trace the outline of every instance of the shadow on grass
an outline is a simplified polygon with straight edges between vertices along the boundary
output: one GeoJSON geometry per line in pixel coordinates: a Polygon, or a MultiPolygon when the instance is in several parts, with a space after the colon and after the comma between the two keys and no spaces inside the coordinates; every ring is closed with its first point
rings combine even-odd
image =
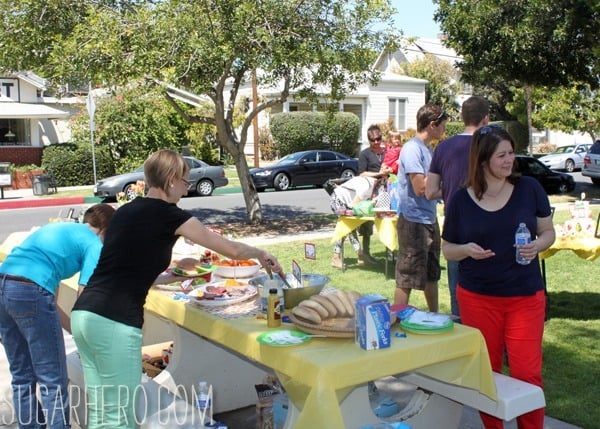
{"type": "Polygon", "coordinates": [[[559,292],[549,292],[548,296],[549,302],[549,315],[550,319],[555,318],[577,320],[591,320],[600,319],[600,293],[582,292],[575,292],[561,291],[559,292]]]}

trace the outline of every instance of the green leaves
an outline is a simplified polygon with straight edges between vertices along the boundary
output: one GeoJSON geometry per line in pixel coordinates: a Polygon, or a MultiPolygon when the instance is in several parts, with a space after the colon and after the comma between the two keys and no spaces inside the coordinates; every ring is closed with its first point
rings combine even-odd
{"type": "Polygon", "coordinates": [[[599,83],[598,78],[599,65],[593,50],[598,48],[598,35],[600,31],[599,10],[585,0],[565,0],[561,1],[541,0],[515,0],[499,2],[492,0],[481,0],[475,3],[470,0],[440,0],[436,19],[448,37],[448,43],[465,59],[461,66],[464,79],[473,84],[484,84],[488,81],[498,79],[536,85],[564,85],[573,80],[585,81],[595,86],[599,83]]]}

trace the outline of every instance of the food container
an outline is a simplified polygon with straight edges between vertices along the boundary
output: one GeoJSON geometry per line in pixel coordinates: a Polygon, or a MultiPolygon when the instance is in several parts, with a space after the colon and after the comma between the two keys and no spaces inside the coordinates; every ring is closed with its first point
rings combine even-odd
{"type": "MultiPolygon", "coordinates": [[[[274,275],[273,280],[279,282],[279,287],[283,288],[284,303],[286,309],[290,309],[294,307],[304,300],[313,295],[319,294],[323,288],[330,280],[328,276],[317,274],[302,274],[302,279],[303,287],[289,289],[285,287],[282,280],[278,275],[274,275]]],[[[256,287],[261,291],[263,286],[268,279],[269,281],[269,275],[263,274],[250,280],[249,284],[256,287]]],[[[293,275],[290,273],[286,275],[286,279],[290,284],[294,284],[293,275]]]]}
{"type": "Polygon", "coordinates": [[[224,259],[222,260],[213,262],[213,266],[216,267],[213,273],[220,277],[231,278],[245,278],[253,276],[262,268],[258,262],[253,260],[237,261],[224,259]],[[241,263],[244,265],[232,265],[235,263],[241,263]]]}
{"type": "Polygon", "coordinates": [[[387,298],[377,294],[362,295],[356,302],[355,323],[355,343],[365,350],[372,350],[390,347],[390,328],[391,324],[390,315],[390,306],[387,298]]]}

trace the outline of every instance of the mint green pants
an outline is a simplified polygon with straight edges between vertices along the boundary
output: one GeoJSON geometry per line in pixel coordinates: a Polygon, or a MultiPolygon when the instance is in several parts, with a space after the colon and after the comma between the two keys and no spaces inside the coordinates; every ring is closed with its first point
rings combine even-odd
{"type": "Polygon", "coordinates": [[[75,310],[71,315],[72,334],[80,354],[84,375],[88,400],[88,429],[135,429],[138,425],[135,418],[135,398],[141,382],[142,367],[141,358],[142,334],[141,329],[116,322],[88,311],[75,310]]]}

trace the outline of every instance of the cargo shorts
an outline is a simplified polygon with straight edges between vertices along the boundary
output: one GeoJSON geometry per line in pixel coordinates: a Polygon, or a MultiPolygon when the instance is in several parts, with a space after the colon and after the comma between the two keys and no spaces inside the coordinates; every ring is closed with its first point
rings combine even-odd
{"type": "Polygon", "coordinates": [[[440,261],[440,253],[441,243],[440,230],[437,221],[433,224],[424,224],[408,221],[400,214],[398,218],[397,228],[399,247],[396,268],[396,287],[410,289],[424,290],[427,282],[439,281],[441,272],[440,261]]]}

